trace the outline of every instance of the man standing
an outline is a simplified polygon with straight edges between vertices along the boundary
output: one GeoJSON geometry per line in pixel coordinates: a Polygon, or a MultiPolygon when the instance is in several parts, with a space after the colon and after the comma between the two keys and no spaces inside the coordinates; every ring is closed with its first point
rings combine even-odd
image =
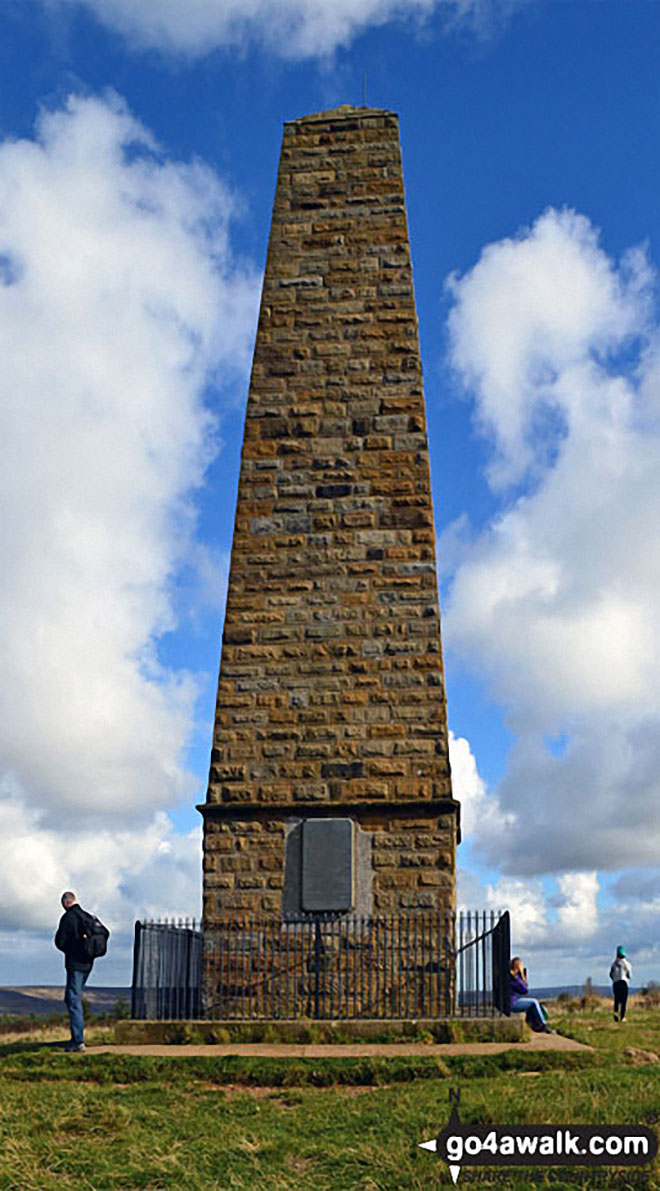
{"type": "Polygon", "coordinates": [[[79,905],[73,892],[67,891],[61,896],[61,903],[65,911],[60,920],[55,939],[55,946],[64,953],[67,978],[64,998],[69,1015],[71,1034],[71,1039],[64,1049],[73,1052],[81,1052],[85,1051],[84,1038],[84,1023],[82,1001],[82,991],[92,970],[93,962],[89,957],[84,945],[88,917],[79,905]]]}

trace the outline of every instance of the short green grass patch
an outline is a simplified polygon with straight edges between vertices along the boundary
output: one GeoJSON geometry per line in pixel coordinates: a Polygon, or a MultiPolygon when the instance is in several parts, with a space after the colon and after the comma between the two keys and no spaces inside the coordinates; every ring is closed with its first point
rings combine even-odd
{"type": "MultiPolygon", "coordinates": [[[[630,1059],[625,1050],[660,1051],[660,1010],[632,1014],[627,1032],[610,1030],[604,1007],[552,1019],[560,1028],[595,1047],[588,1052],[525,1052],[514,1047],[497,1055],[397,1058],[288,1059],[199,1056],[168,1058],[134,1055],[65,1055],[45,1046],[8,1050],[0,1056],[0,1191],[235,1191],[428,1191],[450,1185],[445,1164],[417,1145],[441,1131],[449,1116],[449,1088],[460,1093],[461,1119],[473,1123],[647,1124],[656,1129],[660,1114],[660,1064],[630,1059]]],[[[606,1188],[615,1191],[660,1191],[658,1166],[625,1170],[614,1168],[477,1168],[462,1171],[460,1184],[520,1191],[525,1187],[574,1191],[578,1188],[606,1188]]]]}

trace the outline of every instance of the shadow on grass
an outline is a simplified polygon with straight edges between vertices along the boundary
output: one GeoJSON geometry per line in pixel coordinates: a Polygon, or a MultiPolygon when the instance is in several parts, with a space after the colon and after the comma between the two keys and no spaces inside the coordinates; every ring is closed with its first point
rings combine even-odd
{"type": "Polygon", "coordinates": [[[12,1055],[35,1053],[51,1053],[63,1052],[67,1041],[47,1041],[32,1039],[25,1039],[8,1043],[0,1044],[0,1058],[12,1055]]]}

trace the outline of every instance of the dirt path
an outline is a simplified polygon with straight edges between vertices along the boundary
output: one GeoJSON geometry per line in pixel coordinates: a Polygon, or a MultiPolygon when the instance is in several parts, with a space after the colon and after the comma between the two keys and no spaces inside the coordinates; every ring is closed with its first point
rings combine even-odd
{"type": "Polygon", "coordinates": [[[592,1048],[557,1034],[534,1034],[528,1042],[484,1042],[433,1044],[404,1042],[389,1044],[370,1043],[350,1044],[283,1044],[257,1043],[162,1045],[110,1045],[88,1046],[87,1054],[132,1054],[174,1058],[195,1056],[216,1057],[234,1056],[280,1058],[393,1057],[439,1057],[455,1055],[481,1055],[498,1054],[512,1048],[522,1052],[555,1050],[568,1051],[588,1051],[592,1048]]]}

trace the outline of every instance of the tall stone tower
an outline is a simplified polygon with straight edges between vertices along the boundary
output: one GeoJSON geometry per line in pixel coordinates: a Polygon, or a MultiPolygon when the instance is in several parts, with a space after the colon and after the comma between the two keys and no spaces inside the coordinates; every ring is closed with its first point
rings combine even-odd
{"type": "Polygon", "coordinates": [[[374,914],[423,909],[453,910],[459,809],[451,794],[427,436],[397,120],[397,116],[377,109],[342,107],[285,124],[246,417],[207,802],[204,806],[204,914],[207,922],[252,914],[374,914]]]}

